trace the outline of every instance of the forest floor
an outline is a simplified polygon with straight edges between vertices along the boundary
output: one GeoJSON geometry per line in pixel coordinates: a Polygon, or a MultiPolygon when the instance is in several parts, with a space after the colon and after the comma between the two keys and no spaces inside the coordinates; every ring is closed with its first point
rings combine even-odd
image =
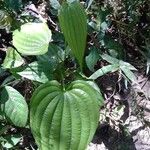
{"type": "Polygon", "coordinates": [[[96,132],[93,140],[91,144],[89,145],[88,150],[150,150],[150,100],[149,102],[150,94],[150,83],[149,76],[145,76],[144,69],[140,69],[140,71],[138,71],[134,74],[138,77],[137,78],[136,84],[132,84],[126,89],[120,81],[120,87],[116,87],[117,79],[115,74],[105,76],[100,79],[99,83],[105,94],[105,109],[101,110],[100,116],[104,114],[109,117],[104,121],[101,116],[100,120],[100,124],[96,132]]]}

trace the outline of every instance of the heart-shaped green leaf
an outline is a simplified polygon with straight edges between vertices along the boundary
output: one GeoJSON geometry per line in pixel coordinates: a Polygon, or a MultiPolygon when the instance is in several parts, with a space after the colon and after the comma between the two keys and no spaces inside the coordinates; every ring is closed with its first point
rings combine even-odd
{"type": "Polygon", "coordinates": [[[97,127],[99,119],[99,106],[103,103],[99,103],[99,99],[103,101],[101,94],[98,98],[98,92],[93,88],[85,81],[78,80],[73,82],[65,89],[56,81],[51,81],[44,84],[39,87],[34,93],[31,100],[30,119],[30,124],[32,132],[40,150],[85,150],[87,146],[92,139],[97,127]]]}
{"type": "Polygon", "coordinates": [[[23,25],[22,25],[20,30],[15,30],[13,33],[13,44],[17,49],[19,52],[25,55],[40,55],[45,54],[48,50],[49,43],[51,39],[51,32],[48,27],[45,23],[27,23],[23,25]]]}
{"type": "Polygon", "coordinates": [[[9,86],[5,86],[2,91],[1,94],[0,103],[0,107],[2,111],[11,122],[15,125],[20,127],[24,127],[26,125],[28,116],[28,107],[26,102],[24,98],[18,91],[13,88],[9,86]]]}

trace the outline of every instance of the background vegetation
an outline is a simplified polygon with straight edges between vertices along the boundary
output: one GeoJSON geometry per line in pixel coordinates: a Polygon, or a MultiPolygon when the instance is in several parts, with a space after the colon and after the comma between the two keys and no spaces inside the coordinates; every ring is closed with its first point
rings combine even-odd
{"type": "MultiPolygon", "coordinates": [[[[150,143],[150,138],[149,129],[150,121],[149,117],[150,115],[149,88],[150,84],[149,79],[150,57],[150,0],[94,0],[80,1],[87,15],[87,38],[83,64],[78,60],[79,66],[76,60],[70,49],[67,45],[59,24],[58,14],[62,1],[52,0],[0,0],[0,70],[1,98],[4,97],[3,86],[13,87],[7,89],[10,93],[9,97],[17,97],[12,94],[19,92],[19,100],[24,98],[28,105],[22,109],[22,113],[28,109],[30,99],[34,91],[40,84],[50,80],[55,79],[60,82],[67,84],[76,79],[87,79],[91,81],[95,80],[104,98],[104,104],[100,113],[100,124],[95,134],[93,141],[94,145],[90,144],[88,149],[102,149],[103,142],[105,149],[116,150],[130,150],[139,149],[148,150],[150,143]],[[29,56],[22,54],[15,49],[13,36],[15,31],[27,22],[46,22],[52,33],[51,41],[48,48],[48,52],[43,55],[33,56],[29,56]],[[80,72],[81,68],[81,63],[83,67],[82,73],[80,72]],[[99,147],[94,146],[99,144],[99,147]],[[133,122],[134,119],[138,121],[133,122]],[[139,143],[136,141],[138,139],[139,143]]],[[[29,127],[29,123],[24,127],[16,120],[10,122],[11,118],[5,118],[1,111],[0,118],[0,143],[1,149],[37,149],[35,142],[29,127]]],[[[50,31],[46,30],[42,36],[46,38],[46,34],[50,31]]],[[[13,104],[9,103],[8,107],[13,104]]],[[[81,36],[79,33],[77,36],[81,36]]],[[[80,26],[80,24],[75,25],[80,26]]]]}

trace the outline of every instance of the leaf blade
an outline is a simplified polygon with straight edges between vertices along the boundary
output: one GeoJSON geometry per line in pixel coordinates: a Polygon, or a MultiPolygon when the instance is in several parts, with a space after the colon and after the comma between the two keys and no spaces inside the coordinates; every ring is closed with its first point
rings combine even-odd
{"type": "Polygon", "coordinates": [[[40,55],[45,54],[48,50],[48,46],[51,39],[51,32],[48,27],[45,23],[27,23],[23,25],[22,24],[20,31],[19,30],[15,30],[13,33],[13,44],[21,54],[28,55],[40,55]]]}
{"type": "Polygon", "coordinates": [[[63,3],[63,4],[59,12],[59,14],[58,16],[60,25],[65,38],[74,55],[78,61],[79,64],[82,71],[83,64],[84,50],[85,52],[87,34],[87,29],[86,14],[84,10],[80,4],[79,2],[75,1],[71,3],[63,3]]]}
{"type": "Polygon", "coordinates": [[[14,49],[10,47],[9,47],[6,52],[6,56],[2,65],[3,65],[3,67],[8,69],[15,68],[21,66],[24,62],[23,58],[19,55],[17,51],[14,50],[16,49],[14,49]]]}
{"type": "Polygon", "coordinates": [[[30,80],[36,81],[41,83],[45,83],[46,82],[53,77],[52,76],[52,75],[49,69],[46,70],[45,68],[45,64],[40,63],[36,61],[31,63],[23,70],[24,71],[18,72],[16,73],[21,76],[30,80]]]}
{"type": "Polygon", "coordinates": [[[103,66],[103,67],[99,69],[90,76],[89,79],[93,79],[94,80],[104,75],[109,72],[114,72],[118,70],[119,68],[119,66],[117,65],[106,65],[108,66],[103,66]]]}
{"type": "MultiPolygon", "coordinates": [[[[85,149],[87,145],[91,140],[94,134],[98,124],[99,116],[99,104],[97,94],[98,92],[94,89],[87,83],[84,81],[78,80],[71,83],[65,91],[63,91],[61,85],[56,81],[51,81],[44,84],[39,87],[35,92],[31,100],[30,120],[30,124],[32,132],[37,143],[40,149],[48,150],[51,149],[56,149],[60,150],[65,149],[85,149]],[[94,112],[93,110],[94,107],[94,112]]],[[[100,100],[103,101],[103,99],[100,100]]]]}
{"type": "Polygon", "coordinates": [[[28,117],[28,107],[26,102],[24,98],[18,91],[13,88],[9,86],[5,86],[2,91],[1,94],[1,101],[0,99],[1,110],[5,113],[6,117],[10,119],[13,124],[20,127],[24,127],[26,125],[28,117]]]}

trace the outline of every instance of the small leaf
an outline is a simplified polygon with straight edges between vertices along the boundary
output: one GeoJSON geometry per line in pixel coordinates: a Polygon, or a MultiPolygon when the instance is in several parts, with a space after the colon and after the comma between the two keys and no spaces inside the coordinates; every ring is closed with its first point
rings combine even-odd
{"type": "Polygon", "coordinates": [[[108,62],[112,64],[118,64],[119,66],[119,60],[110,56],[106,54],[100,56],[102,57],[102,58],[108,62]]]}
{"type": "Polygon", "coordinates": [[[119,60],[110,56],[106,54],[105,54],[101,56],[103,59],[112,64],[117,64],[121,67],[125,67],[129,69],[130,70],[137,70],[135,67],[128,63],[121,60],[119,60]]]}
{"type": "Polygon", "coordinates": [[[0,106],[3,113],[4,111],[4,113],[9,120],[15,125],[20,127],[24,127],[26,125],[28,117],[28,107],[26,102],[24,98],[18,91],[13,88],[9,86],[5,86],[2,91],[1,93],[0,106]]]}
{"type": "Polygon", "coordinates": [[[12,21],[12,19],[5,11],[1,10],[0,11],[0,29],[3,29],[10,28],[12,21]]]}
{"type": "Polygon", "coordinates": [[[6,52],[6,56],[3,63],[3,67],[6,68],[10,68],[8,69],[13,68],[15,68],[21,66],[24,62],[23,58],[19,55],[21,54],[17,54],[19,53],[14,49],[10,47],[9,47],[6,52]]]}
{"type": "Polygon", "coordinates": [[[60,8],[60,4],[58,0],[48,0],[50,1],[50,5],[55,9],[58,10],[60,8]]]}
{"type": "Polygon", "coordinates": [[[94,80],[108,73],[109,72],[114,72],[118,70],[119,68],[119,66],[117,65],[106,65],[108,66],[103,66],[103,67],[99,69],[90,76],[89,79],[93,79],[94,80]]]}
{"type": "Polygon", "coordinates": [[[37,61],[30,63],[23,71],[19,72],[16,73],[23,77],[31,80],[43,83],[47,82],[48,80],[52,78],[52,76],[50,70],[46,69],[48,67],[42,64],[43,63],[39,63],[37,61]]]}
{"type": "Polygon", "coordinates": [[[21,136],[15,135],[8,135],[10,136],[5,136],[3,137],[5,140],[4,144],[2,144],[3,147],[7,149],[13,148],[21,139],[21,136]]]}
{"type": "Polygon", "coordinates": [[[130,80],[135,83],[137,79],[136,78],[136,77],[133,72],[129,70],[130,69],[124,66],[120,66],[120,68],[123,72],[126,77],[130,80]]]}
{"type": "Polygon", "coordinates": [[[18,52],[19,52],[25,55],[40,55],[45,54],[48,50],[49,43],[51,39],[51,32],[48,27],[45,23],[25,23],[27,24],[22,25],[20,30],[15,30],[13,33],[13,45],[17,48],[18,52]]]}
{"type": "Polygon", "coordinates": [[[105,33],[108,28],[108,26],[107,21],[106,23],[105,21],[101,23],[101,27],[99,28],[101,28],[101,32],[105,33]]]}
{"type": "Polygon", "coordinates": [[[148,57],[147,60],[146,66],[147,66],[146,70],[146,74],[148,74],[150,69],[150,59],[148,57]]]}
{"type": "Polygon", "coordinates": [[[90,71],[94,72],[94,67],[97,62],[98,61],[100,57],[99,54],[96,49],[92,48],[94,49],[91,49],[91,51],[89,55],[87,56],[86,56],[85,60],[86,58],[86,63],[88,67],[90,70],[90,71]]]}
{"type": "Polygon", "coordinates": [[[137,69],[135,67],[128,63],[120,60],[119,62],[120,66],[122,66],[123,68],[123,66],[129,69],[130,70],[135,70],[136,72],[137,69]]]}
{"type": "Polygon", "coordinates": [[[91,5],[93,1],[94,0],[87,0],[86,2],[87,8],[85,9],[88,9],[91,5]]]}
{"type": "Polygon", "coordinates": [[[134,74],[131,70],[137,70],[135,67],[128,63],[121,60],[119,60],[110,56],[106,54],[105,54],[101,56],[103,59],[112,64],[114,64],[118,66],[118,68],[120,68],[123,72],[125,76],[133,82],[137,81],[136,80],[136,78],[134,74]]]}

